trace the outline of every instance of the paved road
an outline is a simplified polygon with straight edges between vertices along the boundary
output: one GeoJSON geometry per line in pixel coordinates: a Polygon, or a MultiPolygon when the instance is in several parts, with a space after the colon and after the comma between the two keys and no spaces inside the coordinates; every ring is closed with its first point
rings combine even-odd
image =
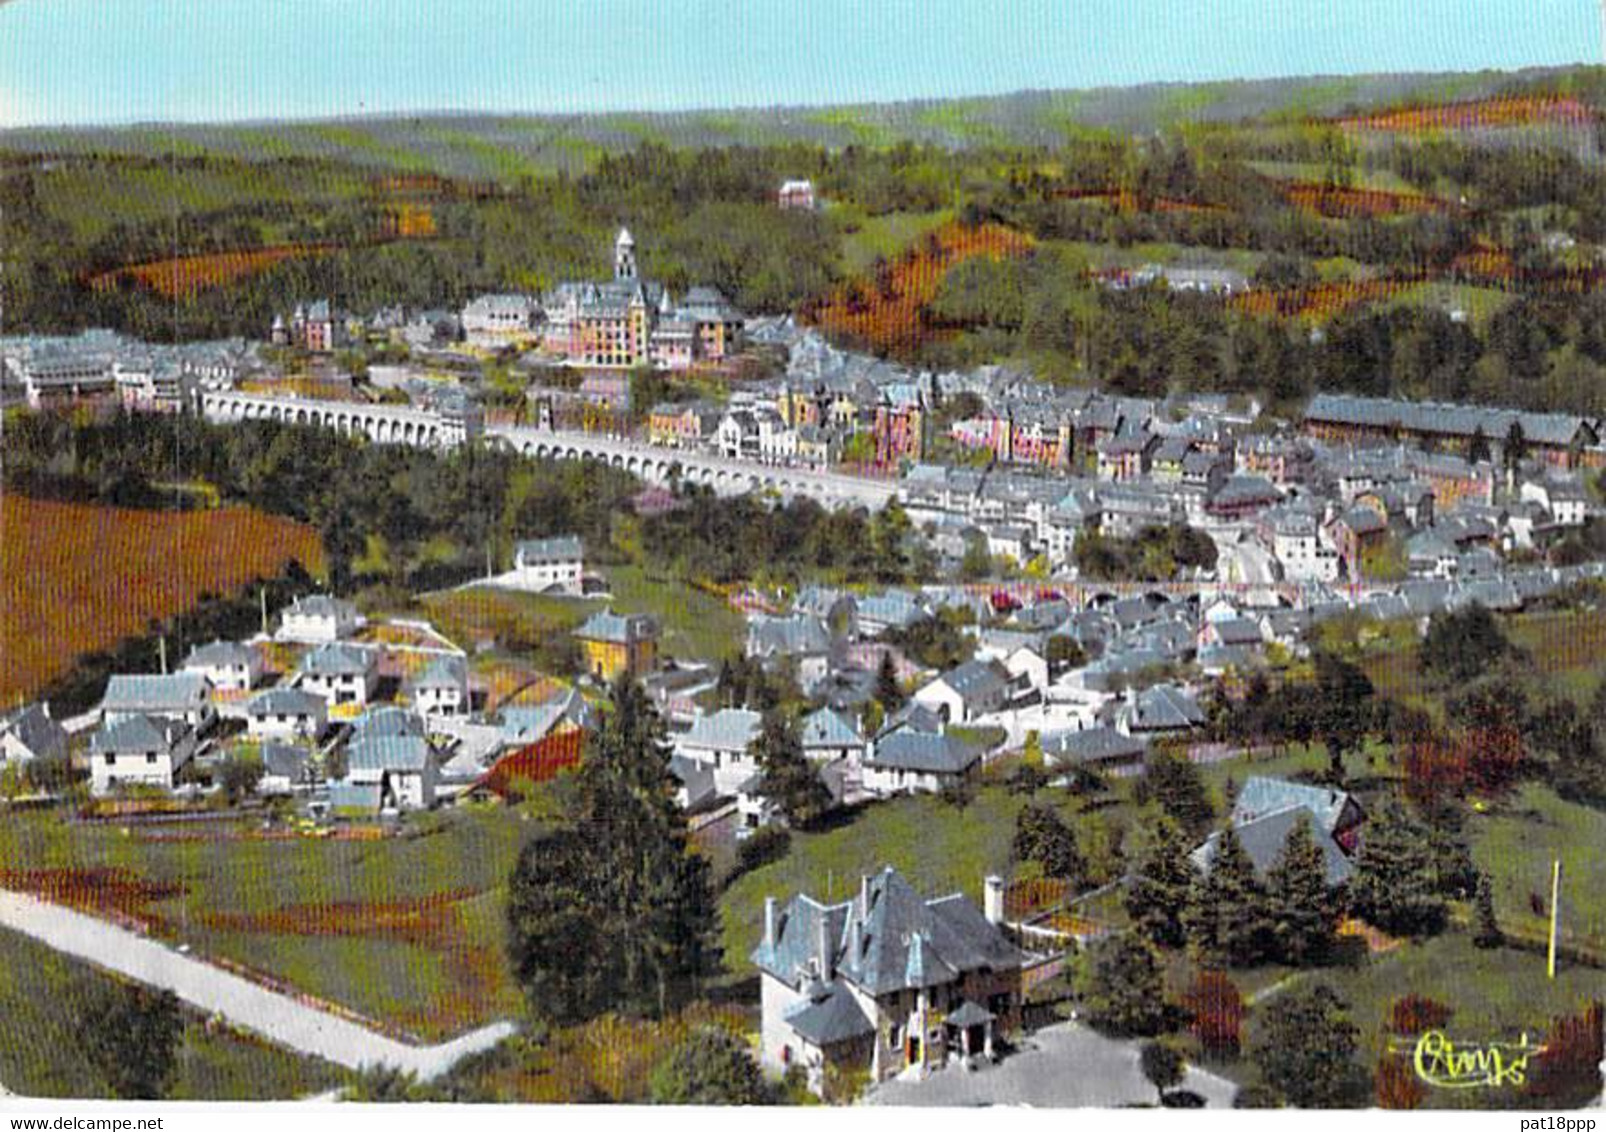
{"type": "MultiPolygon", "coordinates": [[[[997,1064],[970,1071],[957,1064],[931,1073],[924,1081],[894,1080],[877,1087],[866,1098],[866,1103],[877,1105],[963,1107],[1014,1105],[1040,1108],[1113,1107],[1156,1102],[1156,1092],[1140,1072],[1140,1042],[1108,1039],[1074,1022],[1047,1027],[1025,1038],[1023,1047],[997,1064]]],[[[1190,1065],[1182,1088],[1204,1096],[1209,1107],[1230,1107],[1236,1085],[1190,1065]]]]}
{"type": "Polygon", "coordinates": [[[96,918],[19,893],[0,890],[0,926],[16,930],[65,953],[146,984],[172,991],[181,999],[205,1013],[220,1015],[231,1023],[298,1052],[353,1069],[384,1065],[416,1073],[422,1081],[438,1077],[464,1056],[491,1047],[515,1031],[512,1022],[499,1022],[437,1046],[412,1046],[263,987],[157,942],[96,918]]]}

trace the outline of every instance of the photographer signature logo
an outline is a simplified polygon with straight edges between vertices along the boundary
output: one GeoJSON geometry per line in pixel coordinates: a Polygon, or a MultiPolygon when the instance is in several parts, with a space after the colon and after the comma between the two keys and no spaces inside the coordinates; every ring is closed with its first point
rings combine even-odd
{"type": "Polygon", "coordinates": [[[1525,1084],[1530,1057],[1544,1051],[1544,1045],[1532,1042],[1525,1032],[1517,1042],[1456,1042],[1442,1031],[1430,1030],[1420,1036],[1411,1051],[1415,1072],[1422,1081],[1436,1087],[1457,1089],[1519,1087],[1525,1084]]]}

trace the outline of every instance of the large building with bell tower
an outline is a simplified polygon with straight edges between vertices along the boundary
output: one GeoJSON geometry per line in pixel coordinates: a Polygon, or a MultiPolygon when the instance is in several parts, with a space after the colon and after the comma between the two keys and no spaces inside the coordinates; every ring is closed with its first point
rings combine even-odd
{"type": "Polygon", "coordinates": [[[619,368],[649,365],[658,369],[684,369],[700,361],[719,362],[736,351],[745,320],[716,289],[693,286],[679,303],[672,302],[664,285],[640,278],[635,241],[628,229],[621,226],[614,241],[614,278],[603,282],[564,282],[542,298],[546,322],[543,338],[545,347],[574,365],[619,368]]]}

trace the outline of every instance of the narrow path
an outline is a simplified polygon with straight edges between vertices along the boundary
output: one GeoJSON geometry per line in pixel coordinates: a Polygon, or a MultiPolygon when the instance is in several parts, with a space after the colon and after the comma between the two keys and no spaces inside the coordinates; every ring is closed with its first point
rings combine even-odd
{"type": "Polygon", "coordinates": [[[166,945],[85,914],[20,893],[0,890],[0,926],[16,930],[57,950],[148,985],[173,991],[182,1001],[294,1051],[355,1070],[384,1065],[415,1073],[425,1082],[443,1074],[464,1056],[487,1049],[515,1031],[512,1022],[498,1022],[436,1046],[411,1046],[179,952],[166,945]]]}

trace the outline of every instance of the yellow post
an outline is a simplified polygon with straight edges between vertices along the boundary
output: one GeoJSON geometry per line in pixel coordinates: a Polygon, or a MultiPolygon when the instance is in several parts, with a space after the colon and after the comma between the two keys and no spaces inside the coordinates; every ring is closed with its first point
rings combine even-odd
{"type": "Polygon", "coordinates": [[[1547,977],[1553,981],[1556,973],[1557,939],[1559,916],[1559,885],[1561,869],[1560,859],[1556,858],[1553,862],[1552,892],[1550,909],[1551,917],[1548,952],[1547,977]]]}

